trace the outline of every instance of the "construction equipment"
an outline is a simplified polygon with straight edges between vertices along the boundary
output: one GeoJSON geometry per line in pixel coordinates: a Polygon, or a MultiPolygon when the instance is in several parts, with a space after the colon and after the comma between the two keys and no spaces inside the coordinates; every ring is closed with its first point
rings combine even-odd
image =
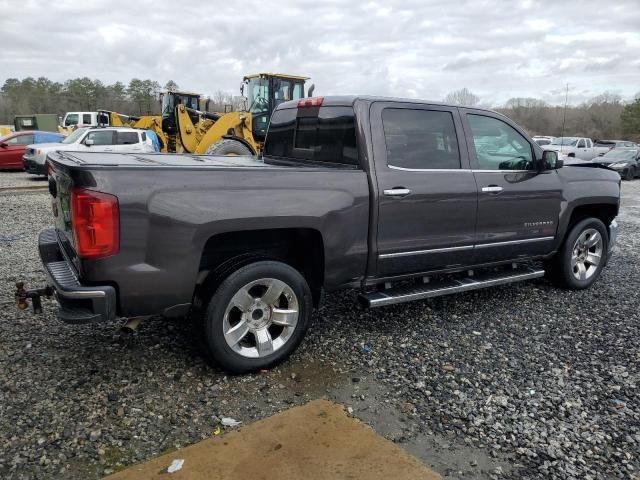
{"type": "MultiPolygon", "coordinates": [[[[295,76],[285,74],[260,73],[244,77],[240,92],[246,97],[247,111],[220,113],[210,113],[193,108],[194,101],[175,104],[176,151],[199,154],[244,155],[258,154],[261,150],[271,115],[276,106],[286,101],[304,98],[304,85],[308,77],[295,76]]],[[[171,121],[165,119],[172,111],[163,109],[163,130],[167,133],[171,121]]],[[[309,89],[308,95],[310,96],[314,88],[313,84],[309,89]]]]}
{"type": "MultiPolygon", "coordinates": [[[[98,110],[99,126],[124,126],[154,131],[159,139],[161,152],[177,152],[175,139],[176,135],[175,105],[186,105],[191,109],[198,110],[202,108],[208,109],[209,103],[209,99],[203,99],[200,94],[190,92],[172,91],[160,92],[160,99],[162,115],[130,116],[107,110],[98,110]]],[[[198,121],[198,117],[194,115],[194,121],[198,121]]]]}
{"type": "Polygon", "coordinates": [[[201,115],[188,112],[198,112],[204,114],[208,114],[209,104],[209,99],[203,99],[200,94],[182,91],[168,91],[161,93],[161,126],[168,143],[168,151],[173,152],[179,152],[183,151],[180,145],[176,143],[176,139],[178,131],[176,112],[180,106],[186,109],[187,115],[189,114],[191,123],[197,123],[201,115]]]}

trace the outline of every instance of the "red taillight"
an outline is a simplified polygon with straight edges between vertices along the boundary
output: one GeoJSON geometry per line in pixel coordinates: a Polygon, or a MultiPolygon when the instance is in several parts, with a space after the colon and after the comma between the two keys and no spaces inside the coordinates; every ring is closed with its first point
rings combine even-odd
{"type": "Polygon", "coordinates": [[[72,222],[75,241],[76,251],[80,258],[97,258],[117,254],[119,250],[119,207],[117,197],[109,194],[78,188],[74,188],[71,192],[71,200],[72,222]]]}
{"type": "Polygon", "coordinates": [[[297,108],[314,107],[318,107],[322,105],[323,101],[323,97],[312,97],[310,98],[305,98],[298,101],[297,108]]]}

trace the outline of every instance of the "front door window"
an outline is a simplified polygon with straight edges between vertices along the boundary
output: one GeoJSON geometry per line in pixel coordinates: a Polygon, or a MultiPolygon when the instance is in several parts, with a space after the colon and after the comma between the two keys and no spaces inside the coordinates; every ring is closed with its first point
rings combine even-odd
{"type": "Polygon", "coordinates": [[[488,116],[469,114],[467,117],[471,130],[478,166],[482,170],[531,170],[535,168],[531,146],[524,136],[504,121],[488,116]]]}

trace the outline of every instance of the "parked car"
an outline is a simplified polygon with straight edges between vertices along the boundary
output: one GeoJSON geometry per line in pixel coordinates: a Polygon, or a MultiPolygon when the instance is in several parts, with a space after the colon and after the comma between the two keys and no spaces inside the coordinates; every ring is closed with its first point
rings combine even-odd
{"type": "Polygon", "coordinates": [[[631,180],[640,176],[640,149],[636,148],[614,148],[602,156],[594,159],[594,161],[617,171],[624,180],[631,180]]]}
{"type": "Polygon", "coordinates": [[[14,132],[0,138],[0,170],[23,170],[22,158],[28,145],[32,144],[55,143],[59,143],[65,138],[61,134],[44,131],[23,131],[19,132],[14,132]]]}
{"type": "Polygon", "coordinates": [[[634,148],[637,146],[634,142],[622,140],[594,140],[594,146],[598,151],[598,156],[604,155],[609,151],[616,148],[634,148]]]}
{"type": "Polygon", "coordinates": [[[28,145],[23,157],[23,166],[27,172],[38,175],[47,175],[45,161],[47,154],[53,151],[77,151],[112,152],[154,152],[155,150],[151,140],[145,131],[126,127],[90,128],[78,128],[61,142],[38,145],[28,145]]]}
{"type": "Polygon", "coordinates": [[[539,146],[548,145],[556,138],[552,136],[533,136],[532,138],[539,146]]]}
{"type": "MultiPolygon", "coordinates": [[[[554,151],[543,151],[517,124],[493,111],[409,100],[347,96],[308,98],[279,105],[273,113],[261,157],[128,154],[107,154],[90,151],[48,153],[54,228],[42,231],[39,240],[40,255],[59,304],[58,317],[65,322],[84,323],[159,314],[179,318],[190,312],[203,326],[203,337],[213,358],[226,369],[240,373],[268,367],[286,358],[302,340],[325,290],[358,289],[363,306],[377,307],[546,276],[569,289],[586,289],[597,280],[615,244],[620,196],[620,175],[592,162],[565,168],[554,151]]],[[[52,291],[18,289],[16,295],[24,308],[26,300],[52,291]]]]}
{"type": "Polygon", "coordinates": [[[591,139],[582,137],[556,137],[549,144],[542,147],[544,149],[558,152],[560,158],[571,157],[586,160],[590,160],[595,157],[600,153],[605,153],[602,147],[594,148],[593,142],[591,139]]]}

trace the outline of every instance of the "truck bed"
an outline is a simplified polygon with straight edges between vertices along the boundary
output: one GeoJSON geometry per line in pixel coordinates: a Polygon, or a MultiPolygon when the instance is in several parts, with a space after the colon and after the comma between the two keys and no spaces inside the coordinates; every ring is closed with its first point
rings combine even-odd
{"type": "Polygon", "coordinates": [[[144,153],[89,152],[57,152],[50,153],[50,158],[60,163],[71,163],[78,168],[115,167],[142,168],[151,166],[161,168],[217,168],[221,167],[258,168],[283,168],[276,165],[266,163],[254,156],[226,156],[204,155],[176,154],[144,153]]]}

